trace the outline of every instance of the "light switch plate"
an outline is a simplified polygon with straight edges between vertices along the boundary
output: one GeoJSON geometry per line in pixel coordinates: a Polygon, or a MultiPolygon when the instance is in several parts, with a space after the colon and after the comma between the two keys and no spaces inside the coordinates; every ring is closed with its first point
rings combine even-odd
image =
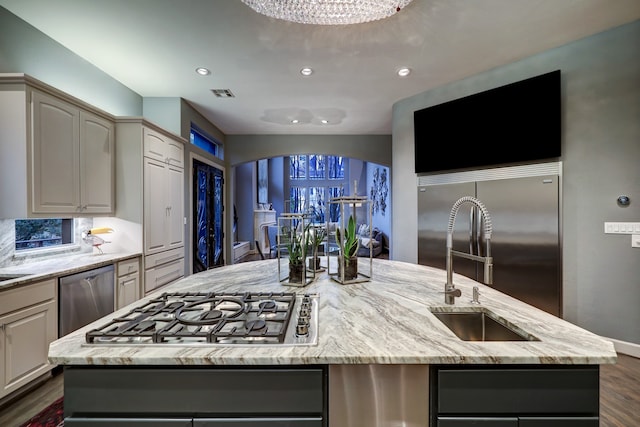
{"type": "Polygon", "coordinates": [[[640,222],[604,222],[604,234],[640,234],[640,222]]]}
{"type": "Polygon", "coordinates": [[[633,236],[632,234],[632,239],[631,246],[636,248],[640,248],[640,234],[634,234],[633,236]]]}

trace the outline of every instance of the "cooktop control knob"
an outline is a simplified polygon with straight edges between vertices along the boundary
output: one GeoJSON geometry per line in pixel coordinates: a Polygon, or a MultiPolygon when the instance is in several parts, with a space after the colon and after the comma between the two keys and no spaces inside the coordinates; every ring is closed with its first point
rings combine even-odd
{"type": "Polygon", "coordinates": [[[311,312],[311,299],[307,293],[302,299],[300,308],[298,314],[296,329],[296,336],[301,337],[305,337],[309,335],[310,320],[311,312]]]}
{"type": "Polygon", "coordinates": [[[298,322],[296,326],[296,335],[300,337],[301,336],[308,336],[309,332],[309,322],[308,318],[306,318],[298,317],[298,322]]]}

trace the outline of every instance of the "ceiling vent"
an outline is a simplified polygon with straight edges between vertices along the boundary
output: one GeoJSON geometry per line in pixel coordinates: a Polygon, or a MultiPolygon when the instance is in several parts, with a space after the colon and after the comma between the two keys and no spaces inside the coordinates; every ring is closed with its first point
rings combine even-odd
{"type": "Polygon", "coordinates": [[[212,89],[213,94],[217,97],[220,98],[232,98],[236,96],[228,89],[212,89]]]}

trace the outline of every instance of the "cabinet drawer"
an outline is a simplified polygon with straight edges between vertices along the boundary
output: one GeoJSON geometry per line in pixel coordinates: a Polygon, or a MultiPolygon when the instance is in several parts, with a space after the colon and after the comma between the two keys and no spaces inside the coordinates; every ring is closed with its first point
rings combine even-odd
{"type": "Polygon", "coordinates": [[[139,271],[139,258],[135,258],[128,260],[124,260],[117,263],[117,276],[120,277],[129,274],[135,273],[139,271]]]}
{"type": "Polygon", "coordinates": [[[65,368],[64,377],[65,415],[82,414],[95,414],[101,416],[116,414],[120,417],[143,414],[150,417],[159,414],[168,414],[206,418],[245,417],[263,418],[278,417],[295,419],[322,417],[325,404],[325,374],[322,368],[291,367],[282,369],[260,368],[204,368],[183,366],[179,368],[148,367],[144,368],[95,368],[75,367],[65,368]]]}
{"type": "Polygon", "coordinates": [[[48,280],[7,290],[0,293],[0,315],[20,309],[42,302],[54,299],[55,297],[56,279],[48,280]]]}
{"type": "Polygon", "coordinates": [[[93,418],[73,417],[64,419],[64,426],[67,427],[191,427],[193,426],[191,418],[177,418],[171,419],[149,418],[93,418]]]}
{"type": "Polygon", "coordinates": [[[184,259],[182,258],[157,267],[156,267],[145,270],[145,279],[144,281],[145,293],[149,292],[182,277],[184,274],[184,259]]]}
{"type": "Polygon", "coordinates": [[[161,252],[150,255],[144,257],[145,270],[156,267],[160,266],[169,262],[184,258],[184,247],[177,248],[161,252]]]}
{"type": "Polygon", "coordinates": [[[566,368],[529,368],[497,369],[478,368],[464,369],[446,369],[438,371],[437,408],[439,414],[574,414],[597,415],[599,411],[599,367],[582,366],[566,368]]]}

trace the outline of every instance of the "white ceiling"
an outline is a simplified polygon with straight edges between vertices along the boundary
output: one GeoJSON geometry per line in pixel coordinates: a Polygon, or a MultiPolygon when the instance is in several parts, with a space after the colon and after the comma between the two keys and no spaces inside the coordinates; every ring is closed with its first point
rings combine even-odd
{"type": "Polygon", "coordinates": [[[0,0],[1,5],[144,97],[182,97],[190,103],[225,134],[391,134],[392,105],[399,100],[640,18],[640,0],[416,0],[390,18],[370,23],[344,26],[317,26],[284,22],[260,15],[238,0],[0,0]],[[230,89],[236,98],[216,98],[211,89],[230,89]],[[398,78],[395,73],[399,66],[409,66],[413,72],[408,78],[398,78]],[[210,67],[212,74],[206,77],[196,75],[195,67],[210,67]],[[305,66],[312,67],[316,72],[308,78],[298,72],[305,66]],[[295,117],[308,124],[290,124],[295,117]],[[319,124],[322,118],[330,120],[328,125],[319,124]]]}

